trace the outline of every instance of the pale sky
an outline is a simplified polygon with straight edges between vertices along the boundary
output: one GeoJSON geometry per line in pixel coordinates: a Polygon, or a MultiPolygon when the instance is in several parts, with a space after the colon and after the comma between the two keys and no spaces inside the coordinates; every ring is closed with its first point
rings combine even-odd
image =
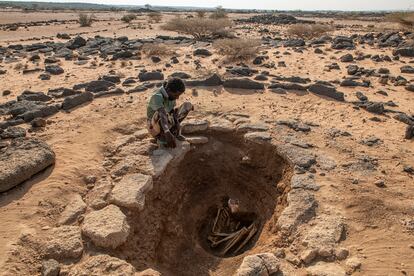
{"type": "Polygon", "coordinates": [[[168,6],[184,6],[207,7],[213,7],[221,5],[225,8],[256,9],[267,9],[290,10],[344,10],[348,11],[357,10],[414,10],[414,0],[259,0],[255,1],[239,0],[172,0],[144,0],[146,1],[138,0],[62,0],[58,1],[48,0],[36,0],[40,2],[75,2],[124,5],[142,5],[146,4],[168,6]]]}

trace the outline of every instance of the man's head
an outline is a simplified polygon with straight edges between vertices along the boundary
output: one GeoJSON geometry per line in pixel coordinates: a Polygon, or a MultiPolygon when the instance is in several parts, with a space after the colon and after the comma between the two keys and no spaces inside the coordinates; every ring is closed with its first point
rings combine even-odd
{"type": "Polygon", "coordinates": [[[177,78],[172,78],[165,83],[164,87],[168,95],[170,100],[177,100],[181,94],[183,94],[185,91],[185,85],[183,81],[181,79],[177,78]]]}

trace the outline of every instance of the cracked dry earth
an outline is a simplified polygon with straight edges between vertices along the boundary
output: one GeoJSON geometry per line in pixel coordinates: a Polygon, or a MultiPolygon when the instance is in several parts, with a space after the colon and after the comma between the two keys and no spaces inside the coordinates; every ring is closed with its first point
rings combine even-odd
{"type": "MultiPolygon", "coordinates": [[[[380,76],[371,76],[369,87],[337,87],[344,93],[346,101],[340,101],[288,86],[280,77],[299,76],[313,81],[339,79],[347,74],[346,65],[339,57],[357,50],[373,54],[380,52],[391,56],[392,48],[357,45],[355,50],[331,51],[330,43],[322,47],[326,53],[321,57],[310,48],[297,51],[291,47],[263,45],[261,51],[289,51],[290,55],[273,55],[269,62],[285,61],[287,67],[266,68],[285,88],[281,89],[238,89],[219,86],[190,88],[180,101],[188,100],[194,103],[195,109],[182,129],[189,139],[173,150],[158,149],[150,140],[145,129],[145,105],[153,89],[137,92],[86,95],[84,100],[66,100],[66,108],[47,117],[46,126],[21,124],[28,132],[26,138],[9,138],[19,136],[19,129],[2,130],[2,156],[16,156],[30,179],[0,195],[0,214],[2,218],[0,235],[0,273],[6,275],[144,275],[414,275],[414,183],[411,169],[414,164],[413,142],[404,138],[405,124],[393,118],[393,113],[372,114],[369,107],[355,105],[355,92],[361,91],[376,103],[391,100],[399,105],[393,110],[413,114],[412,93],[401,86],[379,83],[380,76]],[[226,197],[239,199],[242,212],[254,215],[259,230],[238,250],[223,255],[210,246],[208,238],[213,218],[226,197]],[[339,63],[340,70],[324,71],[325,65],[332,64],[331,59],[339,63]],[[390,93],[376,93],[380,89],[390,93]]],[[[45,82],[32,75],[20,75],[10,69],[1,78],[16,78],[3,85],[13,93],[0,98],[2,103],[12,99],[26,89],[42,91],[61,86],[70,87],[106,76],[135,77],[144,66],[147,70],[163,69],[166,76],[178,70],[202,78],[210,77],[217,54],[207,58],[198,58],[202,71],[191,64],[180,63],[164,68],[165,62],[153,64],[149,58],[134,60],[127,67],[102,59],[102,66],[89,69],[62,59],[60,64],[67,74],[53,77],[45,82]]],[[[358,61],[357,65],[375,69],[386,66],[394,74],[398,74],[400,66],[411,59],[402,57],[400,61],[377,63],[369,59],[358,61]]],[[[177,49],[179,59],[186,60],[195,48],[206,47],[212,51],[210,44],[190,44],[177,49]]],[[[213,71],[225,79],[231,77],[224,67],[213,71]]],[[[61,99],[46,100],[60,105],[61,99]]],[[[21,117],[30,122],[32,114],[21,117]]],[[[350,36],[350,27],[341,31],[350,36]]],[[[3,161],[4,171],[11,167],[3,161]]],[[[264,69],[249,63],[250,68],[264,69]]],[[[240,28],[241,35],[249,34],[240,28]]]]}

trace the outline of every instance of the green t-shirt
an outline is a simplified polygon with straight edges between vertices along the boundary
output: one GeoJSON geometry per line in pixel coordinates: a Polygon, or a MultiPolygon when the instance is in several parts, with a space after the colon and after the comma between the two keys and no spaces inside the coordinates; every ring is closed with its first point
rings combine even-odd
{"type": "Polygon", "coordinates": [[[175,100],[172,101],[168,99],[168,95],[163,86],[160,87],[162,88],[157,89],[154,94],[153,94],[149,100],[147,107],[147,118],[150,119],[152,118],[154,114],[159,108],[164,107],[167,113],[170,113],[174,108],[176,104],[175,100]]]}

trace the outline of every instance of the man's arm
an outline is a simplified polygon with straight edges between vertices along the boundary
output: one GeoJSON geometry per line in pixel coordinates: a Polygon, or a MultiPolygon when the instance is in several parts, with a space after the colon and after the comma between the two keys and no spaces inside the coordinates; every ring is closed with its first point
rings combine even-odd
{"type": "Polygon", "coordinates": [[[164,107],[157,109],[160,117],[160,125],[165,135],[166,143],[167,141],[167,146],[170,147],[174,148],[176,147],[176,143],[174,135],[171,133],[168,124],[168,116],[166,111],[164,107]]]}

